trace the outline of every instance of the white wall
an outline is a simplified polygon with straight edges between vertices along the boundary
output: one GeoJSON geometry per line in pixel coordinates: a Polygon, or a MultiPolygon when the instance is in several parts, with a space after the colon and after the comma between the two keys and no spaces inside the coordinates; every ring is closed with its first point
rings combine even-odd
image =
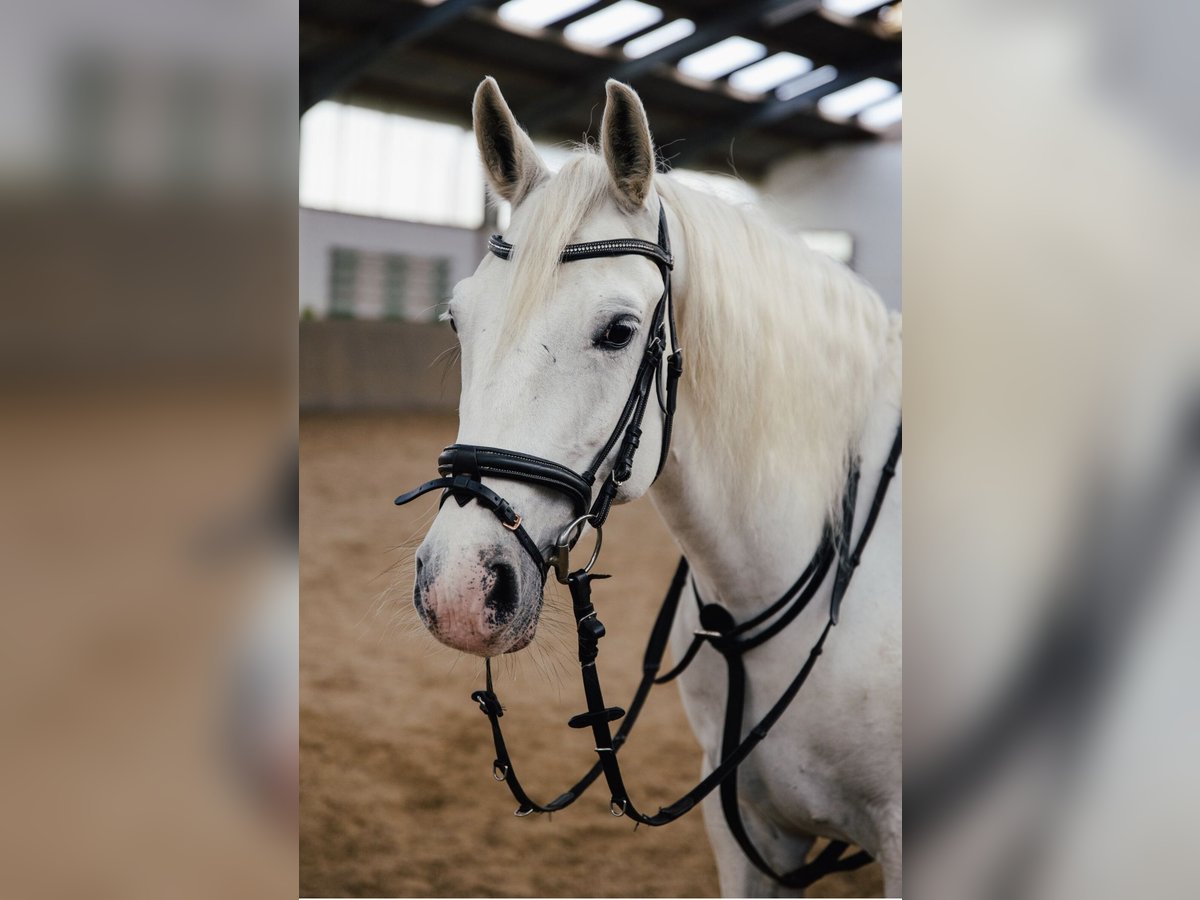
{"type": "Polygon", "coordinates": [[[762,186],[762,204],[770,216],[788,230],[831,229],[849,231],[854,239],[853,268],[878,291],[890,308],[901,308],[901,143],[897,140],[870,143],[841,145],[792,157],[773,166],[762,186]]]}
{"type": "Polygon", "coordinates": [[[328,307],[330,248],[335,246],[351,248],[362,251],[408,254],[418,256],[445,256],[451,259],[450,281],[452,285],[472,274],[486,250],[486,236],[476,230],[416,223],[303,208],[299,209],[299,291],[300,309],[310,308],[319,315],[324,315],[328,307]]]}
{"type": "MultiPolygon", "coordinates": [[[[898,140],[872,143],[843,145],[797,155],[775,165],[761,186],[761,203],[770,216],[788,230],[846,230],[854,237],[854,268],[877,289],[890,308],[901,308],[901,145],[898,140]]],[[[451,284],[471,275],[486,251],[486,235],[479,231],[303,208],[299,209],[300,305],[324,315],[328,303],[329,247],[340,246],[366,251],[451,257],[451,284]]]]}

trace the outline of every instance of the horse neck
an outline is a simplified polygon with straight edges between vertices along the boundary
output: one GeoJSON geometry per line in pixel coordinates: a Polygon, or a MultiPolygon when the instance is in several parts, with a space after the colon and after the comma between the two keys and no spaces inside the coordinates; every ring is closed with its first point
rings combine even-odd
{"type": "MultiPolygon", "coordinates": [[[[772,602],[790,586],[817,549],[830,512],[829,477],[820,484],[781,435],[775,442],[789,451],[771,453],[758,436],[741,435],[693,409],[686,380],[682,383],[670,460],[649,495],[690,562],[706,599],[719,600],[736,614],[752,614],[772,602]],[[728,453],[719,456],[711,452],[715,435],[741,439],[733,462],[728,453]],[[743,477],[752,470],[761,477],[743,477]]],[[[890,318],[874,296],[861,301],[877,304],[875,324],[881,330],[876,357],[868,361],[876,376],[865,388],[871,395],[862,399],[862,420],[838,449],[862,454],[861,465],[874,469],[881,465],[894,431],[900,403],[900,326],[898,317],[890,318]]],[[[773,398],[783,403],[806,403],[800,378],[794,380],[795,396],[773,398]]],[[[682,305],[687,303],[686,269],[675,296],[682,305]]],[[[762,341],[788,339],[766,328],[762,341]]],[[[729,398],[729,404],[744,403],[746,398],[729,398]]]]}
{"type": "Polygon", "coordinates": [[[801,472],[785,483],[763,483],[748,489],[729,473],[718,471],[710,454],[705,454],[705,424],[689,417],[688,405],[681,399],[677,431],[673,440],[671,460],[650,494],[654,504],[686,556],[707,600],[720,601],[740,618],[767,606],[792,583],[819,543],[826,516],[825,505],[805,483],[801,472]]]}

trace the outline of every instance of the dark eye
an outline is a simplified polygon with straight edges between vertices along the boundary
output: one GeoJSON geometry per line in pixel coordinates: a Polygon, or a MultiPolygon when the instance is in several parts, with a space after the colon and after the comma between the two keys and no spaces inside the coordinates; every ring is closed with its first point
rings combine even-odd
{"type": "Polygon", "coordinates": [[[621,316],[611,321],[606,327],[603,333],[595,339],[595,345],[605,349],[620,349],[628,345],[637,332],[638,321],[633,316],[621,316]]]}
{"type": "Polygon", "coordinates": [[[448,313],[446,320],[449,324],[453,332],[457,334],[457,328],[455,320],[453,316],[448,313]]]}

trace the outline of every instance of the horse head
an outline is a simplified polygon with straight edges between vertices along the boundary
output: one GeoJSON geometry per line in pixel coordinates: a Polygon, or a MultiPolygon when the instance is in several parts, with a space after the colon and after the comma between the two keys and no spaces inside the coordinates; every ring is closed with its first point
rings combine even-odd
{"type": "MultiPolygon", "coordinates": [[[[652,380],[661,377],[656,359],[651,371],[645,361],[654,345],[655,315],[668,297],[665,266],[629,255],[588,257],[566,266],[559,259],[566,244],[629,238],[652,243],[659,238],[661,206],[654,185],[655,156],[644,108],[633,89],[612,80],[608,83],[599,154],[578,153],[556,173],[550,172],[509,109],[494,79],[481,82],[473,104],[474,132],[493,194],[512,204],[511,224],[505,238],[514,248],[509,259],[489,253],[473,275],[456,285],[448,312],[460,344],[462,383],[458,444],[505,449],[586,474],[597,488],[608,481],[616,503],[642,496],[656,477],[665,426],[652,396],[650,414],[639,420],[643,450],[613,478],[623,440],[612,441],[631,396],[629,388],[649,370],[652,380]]],[[[524,648],[536,635],[547,572],[529,547],[546,554],[580,511],[578,500],[533,478],[508,478],[493,469],[485,482],[513,510],[506,519],[470,494],[450,492],[458,502],[444,502],[417,553],[414,603],[423,623],[440,642],[462,651],[488,657],[524,648]],[[522,542],[513,538],[516,527],[523,529],[522,542]]]]}

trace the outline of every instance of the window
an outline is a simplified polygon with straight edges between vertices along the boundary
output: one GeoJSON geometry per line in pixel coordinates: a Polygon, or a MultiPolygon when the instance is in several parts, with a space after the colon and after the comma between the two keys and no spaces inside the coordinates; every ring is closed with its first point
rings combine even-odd
{"type": "Polygon", "coordinates": [[[330,255],[329,314],[331,318],[352,318],[355,314],[355,301],[357,286],[357,272],[358,254],[353,250],[342,248],[331,248],[330,255]]]}
{"type": "Polygon", "coordinates": [[[423,322],[434,322],[444,310],[450,291],[450,260],[446,258],[362,251],[344,247],[332,247],[330,251],[330,273],[328,306],[330,318],[395,319],[423,322]]]}
{"type": "Polygon", "coordinates": [[[326,101],[315,106],[301,121],[300,203],[307,207],[433,224],[475,228],[482,224],[484,209],[483,176],[473,135],[467,128],[326,101]]]}

